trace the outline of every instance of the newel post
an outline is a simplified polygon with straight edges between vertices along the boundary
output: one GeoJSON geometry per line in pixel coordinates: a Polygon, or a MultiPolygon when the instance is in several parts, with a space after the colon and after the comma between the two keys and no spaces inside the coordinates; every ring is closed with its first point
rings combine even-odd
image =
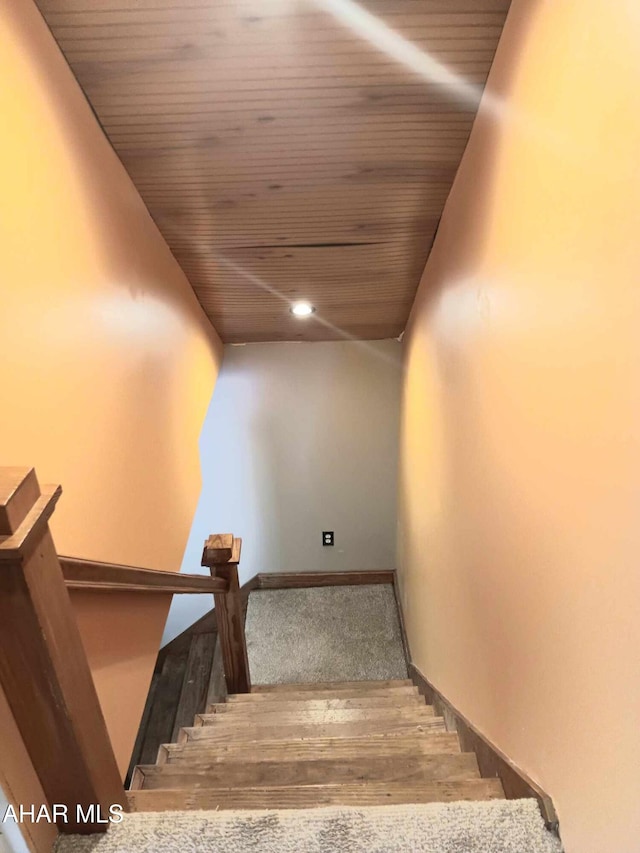
{"type": "Polygon", "coordinates": [[[201,565],[209,567],[213,577],[225,578],[230,586],[228,592],[214,594],[218,639],[221,645],[224,671],[228,694],[249,693],[251,689],[244,623],[244,609],[239,585],[238,568],[240,557],[242,540],[230,534],[217,534],[209,537],[205,543],[201,565]]]}
{"type": "Polygon", "coordinates": [[[118,804],[126,809],[126,801],[120,776],[48,523],[61,492],[60,486],[40,487],[34,470],[26,468],[0,468],[0,682],[50,807],[56,804],[67,808],[66,819],[62,810],[56,815],[59,831],[87,833],[105,831],[111,805],[118,804]]]}

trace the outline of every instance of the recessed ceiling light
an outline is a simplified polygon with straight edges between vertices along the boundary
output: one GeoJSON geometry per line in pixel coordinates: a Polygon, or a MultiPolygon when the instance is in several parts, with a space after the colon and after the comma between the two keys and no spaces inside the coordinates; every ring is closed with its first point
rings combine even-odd
{"type": "Polygon", "coordinates": [[[292,314],[297,317],[304,318],[309,316],[313,314],[316,309],[309,303],[304,301],[300,301],[293,304],[290,310],[292,314]]]}

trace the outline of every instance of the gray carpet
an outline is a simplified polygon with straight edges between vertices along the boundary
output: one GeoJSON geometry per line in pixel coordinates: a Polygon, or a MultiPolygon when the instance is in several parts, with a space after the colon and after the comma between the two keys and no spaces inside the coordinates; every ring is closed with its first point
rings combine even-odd
{"type": "Polygon", "coordinates": [[[396,602],[392,585],[358,585],[297,589],[255,591],[250,593],[246,621],[246,631],[251,680],[256,684],[374,680],[408,678],[402,643],[396,602]]]}
{"type": "Polygon", "coordinates": [[[561,853],[560,842],[545,829],[537,804],[533,799],[504,801],[354,808],[336,807],[311,810],[243,812],[170,812],[126,815],[122,824],[111,826],[104,836],[62,836],[57,845],[56,853],[248,853],[380,853],[540,853],[561,853]]]}

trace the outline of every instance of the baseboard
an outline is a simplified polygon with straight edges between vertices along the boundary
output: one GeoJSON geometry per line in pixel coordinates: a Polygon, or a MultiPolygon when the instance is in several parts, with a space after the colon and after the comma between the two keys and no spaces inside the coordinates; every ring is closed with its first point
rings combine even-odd
{"type": "Polygon", "coordinates": [[[373,570],[369,571],[344,571],[326,572],[262,573],[258,575],[258,589],[266,589],[304,588],[347,585],[393,584],[395,572],[391,570],[373,570]]]}
{"type": "Polygon", "coordinates": [[[403,650],[408,670],[411,663],[411,658],[405,623],[397,571],[393,570],[393,589],[397,610],[403,650]]]}
{"type": "Polygon", "coordinates": [[[485,778],[500,777],[507,799],[535,798],[538,802],[541,813],[549,830],[559,835],[559,827],[557,814],[550,796],[546,793],[470,723],[460,711],[435,687],[412,661],[406,629],[399,583],[398,574],[394,572],[393,583],[399,617],[403,646],[407,662],[409,676],[429,704],[433,705],[437,714],[443,717],[448,731],[457,732],[462,750],[476,753],[481,776],[485,778]]]}
{"type": "Polygon", "coordinates": [[[433,705],[436,713],[444,717],[447,730],[457,732],[463,752],[475,752],[482,778],[500,778],[507,799],[533,798],[537,800],[543,817],[548,829],[558,834],[559,830],[558,817],[551,798],[468,721],[437,689],[424,675],[414,663],[410,662],[408,668],[410,677],[428,703],[433,705]]]}

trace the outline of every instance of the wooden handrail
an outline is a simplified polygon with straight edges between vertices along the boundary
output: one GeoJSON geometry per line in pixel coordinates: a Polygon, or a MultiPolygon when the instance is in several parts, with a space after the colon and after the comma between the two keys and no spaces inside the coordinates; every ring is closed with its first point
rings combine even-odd
{"type": "Polygon", "coordinates": [[[0,682],[49,804],[59,804],[67,807],[67,819],[61,816],[58,825],[62,832],[102,832],[111,805],[118,804],[127,809],[126,797],[74,613],[48,524],[62,489],[58,486],[40,488],[34,469],[0,468],[0,682]],[[94,818],[86,824],[79,815],[78,806],[86,815],[92,805],[94,818]]]}
{"type": "Polygon", "coordinates": [[[228,582],[222,578],[193,574],[175,573],[61,556],[60,563],[67,588],[92,591],[105,591],[181,594],[226,593],[229,588],[228,582]]]}
{"type": "Polygon", "coordinates": [[[70,599],[68,589],[178,593],[213,593],[225,675],[229,693],[250,692],[250,683],[242,601],[237,573],[242,541],[229,535],[209,537],[205,546],[202,564],[210,567],[210,576],[178,574],[66,557],[58,558],[48,523],[62,491],[59,486],[40,488],[34,468],[0,468],[0,683],[49,804],[67,806],[57,822],[61,832],[104,832],[112,805],[128,808],[119,771],[70,599]]]}
{"type": "Polygon", "coordinates": [[[244,608],[239,583],[238,566],[240,559],[242,540],[229,534],[214,534],[205,541],[201,565],[209,567],[212,576],[224,579],[228,584],[228,592],[214,595],[215,609],[219,643],[221,648],[225,677],[228,693],[249,693],[251,688],[244,622],[244,608]]]}

